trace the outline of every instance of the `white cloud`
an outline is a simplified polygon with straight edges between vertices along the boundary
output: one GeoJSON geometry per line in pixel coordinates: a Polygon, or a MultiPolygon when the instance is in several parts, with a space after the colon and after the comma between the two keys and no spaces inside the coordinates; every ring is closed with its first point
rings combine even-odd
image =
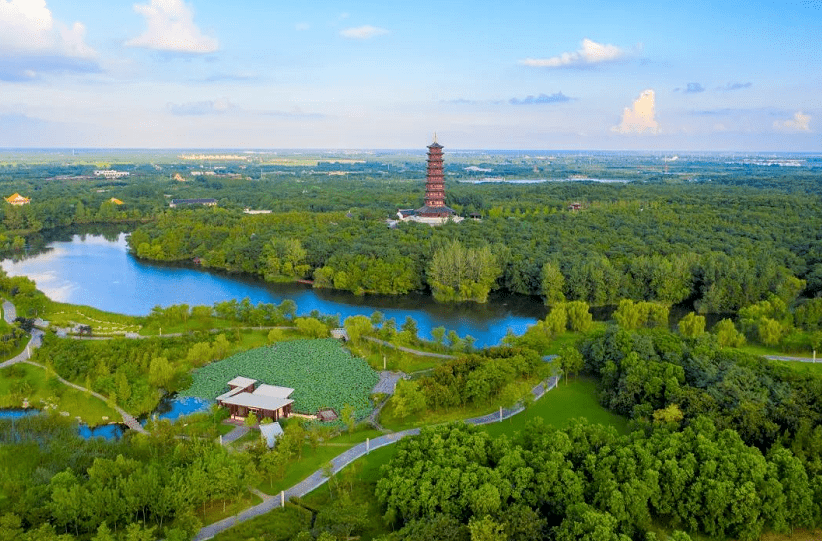
{"type": "Polygon", "coordinates": [[[194,102],[179,104],[169,103],[167,106],[172,114],[181,116],[192,115],[199,115],[222,114],[239,108],[226,98],[219,98],[215,100],[194,102]]]}
{"type": "Polygon", "coordinates": [[[35,56],[40,55],[53,55],[77,58],[89,58],[95,55],[95,51],[85,43],[85,26],[77,21],[70,27],[54,19],[44,0],[0,0],[0,54],[11,53],[35,56]]]}
{"type": "Polygon", "coordinates": [[[791,119],[780,121],[775,121],[773,124],[774,129],[781,131],[800,132],[810,132],[810,122],[811,118],[810,115],[803,114],[801,111],[797,111],[791,119]]]}
{"type": "Polygon", "coordinates": [[[308,23],[302,22],[301,23],[297,23],[295,26],[295,30],[300,31],[305,31],[310,29],[310,25],[308,23]]]}
{"type": "Polygon", "coordinates": [[[618,61],[629,54],[623,49],[614,45],[598,43],[585,37],[582,42],[581,48],[576,51],[570,52],[565,52],[559,55],[548,58],[530,58],[522,60],[518,63],[528,66],[553,68],[564,67],[580,66],[618,61]]]}
{"type": "Polygon", "coordinates": [[[651,88],[642,92],[638,99],[634,101],[631,108],[625,108],[623,112],[620,124],[611,128],[612,131],[625,134],[632,133],[650,133],[655,134],[659,133],[659,127],[658,123],[655,119],[655,93],[651,88]]]}
{"type": "Polygon", "coordinates": [[[203,34],[195,24],[191,7],[182,0],[150,0],[150,4],[137,4],[133,6],[136,12],[145,17],[147,28],[143,34],[126,42],[126,46],[147,48],[156,50],[189,53],[210,53],[218,50],[218,41],[214,38],[203,34]]]}
{"type": "Polygon", "coordinates": [[[346,38],[353,39],[359,39],[364,40],[389,33],[386,29],[369,25],[364,25],[364,26],[348,28],[341,31],[340,35],[346,38]]]}

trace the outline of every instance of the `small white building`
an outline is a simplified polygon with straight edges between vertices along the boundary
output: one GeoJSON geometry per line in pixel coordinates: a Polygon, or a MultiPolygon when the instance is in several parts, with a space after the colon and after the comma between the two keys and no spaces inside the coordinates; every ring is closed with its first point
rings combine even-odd
{"type": "Polygon", "coordinates": [[[107,179],[114,179],[119,178],[126,177],[130,175],[130,173],[126,171],[108,170],[95,170],[94,173],[95,176],[101,176],[107,179]]]}
{"type": "Polygon", "coordinates": [[[278,438],[284,434],[283,430],[279,422],[272,422],[274,423],[262,424],[259,427],[262,439],[264,439],[268,448],[273,448],[275,445],[278,438]]]}

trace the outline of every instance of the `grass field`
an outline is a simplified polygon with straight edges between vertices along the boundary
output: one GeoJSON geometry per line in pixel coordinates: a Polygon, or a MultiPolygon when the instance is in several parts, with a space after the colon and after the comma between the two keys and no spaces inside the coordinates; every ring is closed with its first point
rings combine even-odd
{"type": "MultiPolygon", "coordinates": [[[[741,351],[761,356],[788,356],[812,358],[814,352],[810,349],[797,351],[792,351],[788,352],[778,348],[765,346],[756,344],[749,344],[737,349],[741,351]]],[[[817,352],[818,355],[822,355],[822,352],[817,352]]],[[[822,362],[822,358],[820,358],[820,362],[822,362]]]]}
{"type": "Polygon", "coordinates": [[[822,358],[820,361],[816,363],[801,362],[795,361],[779,361],[777,360],[769,362],[790,367],[793,370],[799,373],[806,374],[822,375],[822,358]]]}
{"type": "Polygon", "coordinates": [[[378,344],[364,341],[356,346],[349,346],[353,354],[364,357],[371,367],[376,370],[382,370],[385,364],[386,370],[397,371],[401,371],[409,374],[423,370],[428,370],[440,364],[445,360],[431,357],[420,356],[400,351],[396,349],[378,344]]]}
{"type": "Polygon", "coordinates": [[[87,306],[62,303],[54,301],[49,301],[46,308],[46,312],[42,317],[53,325],[61,327],[68,327],[78,324],[90,325],[95,334],[121,334],[127,332],[140,332],[144,318],[103,311],[87,306]]]}
{"type": "Polygon", "coordinates": [[[122,421],[120,415],[99,399],[64,385],[55,378],[49,376],[45,370],[34,366],[20,363],[0,370],[0,407],[11,408],[18,408],[22,406],[22,398],[28,398],[29,407],[40,409],[52,409],[58,412],[68,412],[70,418],[79,417],[90,426],[122,421]]]}
{"type": "Polygon", "coordinates": [[[213,501],[205,506],[198,506],[193,509],[198,517],[204,525],[212,524],[228,517],[235,515],[248,508],[257,505],[263,501],[256,495],[249,493],[237,500],[231,501],[226,501],[225,506],[222,500],[213,501]]]}
{"type": "MultiPolygon", "coordinates": [[[[376,438],[382,434],[372,429],[359,429],[351,433],[343,433],[320,444],[315,451],[309,444],[304,444],[302,459],[292,461],[287,467],[285,476],[281,479],[272,481],[268,479],[261,481],[255,488],[267,494],[275,494],[296,484],[321,468],[333,458],[356,444],[366,441],[366,438],[376,438]]],[[[258,438],[260,433],[254,432],[258,438]]]]}
{"type": "Polygon", "coordinates": [[[598,403],[596,384],[595,380],[584,378],[572,378],[567,385],[562,380],[557,387],[547,393],[539,400],[535,402],[525,411],[500,423],[496,423],[482,427],[486,431],[493,436],[504,434],[512,435],[516,431],[522,430],[527,422],[536,417],[541,417],[546,424],[561,428],[565,427],[572,419],[583,418],[594,424],[601,424],[615,427],[618,432],[623,434],[628,432],[628,419],[610,412],[598,403]]]}

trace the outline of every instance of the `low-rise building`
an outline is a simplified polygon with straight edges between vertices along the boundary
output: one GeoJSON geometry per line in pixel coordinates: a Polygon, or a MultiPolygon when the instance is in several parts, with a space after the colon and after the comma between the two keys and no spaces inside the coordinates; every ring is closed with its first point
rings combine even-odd
{"type": "Polygon", "coordinates": [[[257,381],[246,377],[239,376],[228,382],[229,391],[215,398],[218,404],[229,409],[233,419],[243,419],[252,413],[260,420],[266,418],[276,421],[291,415],[293,400],[289,398],[295,389],[264,384],[257,385],[257,381]]]}
{"type": "Polygon", "coordinates": [[[114,179],[119,178],[126,177],[130,175],[130,173],[126,171],[108,170],[95,170],[94,173],[95,176],[101,176],[107,179],[114,179]]]}

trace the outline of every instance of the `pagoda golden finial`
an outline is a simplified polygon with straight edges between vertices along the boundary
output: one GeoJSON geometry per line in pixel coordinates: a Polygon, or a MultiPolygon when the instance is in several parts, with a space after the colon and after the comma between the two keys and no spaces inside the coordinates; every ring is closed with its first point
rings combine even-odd
{"type": "Polygon", "coordinates": [[[434,139],[434,143],[437,143],[437,136],[436,132],[434,132],[433,139],[434,139]]]}

